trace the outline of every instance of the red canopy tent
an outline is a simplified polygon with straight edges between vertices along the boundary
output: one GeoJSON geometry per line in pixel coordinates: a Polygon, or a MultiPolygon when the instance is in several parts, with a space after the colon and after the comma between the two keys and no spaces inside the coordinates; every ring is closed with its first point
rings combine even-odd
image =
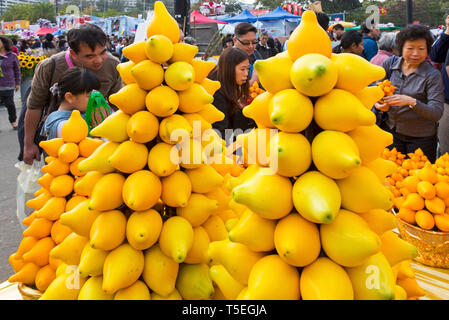
{"type": "Polygon", "coordinates": [[[44,35],[48,33],[52,34],[53,32],[59,30],[56,28],[51,28],[43,27],[36,31],[37,36],[38,35],[44,35]]]}
{"type": "Polygon", "coordinates": [[[209,23],[228,24],[225,22],[209,18],[203,15],[196,10],[193,10],[191,14],[190,15],[190,22],[191,24],[196,23],[209,23]]]}

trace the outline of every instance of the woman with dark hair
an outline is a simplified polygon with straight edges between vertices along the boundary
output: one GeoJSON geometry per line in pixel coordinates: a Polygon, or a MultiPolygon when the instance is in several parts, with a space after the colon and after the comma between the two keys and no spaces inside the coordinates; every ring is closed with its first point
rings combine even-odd
{"type": "Polygon", "coordinates": [[[9,121],[13,129],[18,130],[16,109],[14,101],[14,90],[19,91],[21,80],[20,68],[17,55],[12,52],[12,42],[7,38],[3,36],[0,36],[0,103],[4,104],[8,111],[9,121]]]}
{"type": "Polygon", "coordinates": [[[386,71],[387,76],[393,85],[397,87],[396,94],[384,98],[384,104],[376,103],[375,107],[379,110],[388,114],[388,118],[382,127],[393,134],[393,147],[404,154],[411,153],[420,147],[431,163],[436,160],[437,138],[437,124],[443,113],[444,99],[444,88],[442,79],[440,74],[426,59],[431,49],[433,41],[431,33],[427,27],[420,25],[411,25],[402,30],[396,37],[396,47],[399,53],[399,57],[393,56],[385,60],[382,65],[386,71]]]}
{"type": "Polygon", "coordinates": [[[348,30],[342,36],[340,44],[333,48],[333,53],[350,53],[358,55],[362,54],[364,49],[363,46],[364,41],[363,39],[363,35],[357,31],[355,30],[348,30]]]}
{"type": "Polygon", "coordinates": [[[249,61],[248,54],[242,50],[235,47],[229,47],[223,51],[219,58],[218,65],[211,74],[211,78],[220,82],[221,86],[219,90],[214,95],[214,106],[225,114],[225,118],[221,121],[214,123],[213,128],[218,130],[221,134],[221,136],[228,144],[233,142],[235,136],[226,136],[225,129],[241,129],[242,131],[256,127],[255,122],[251,119],[245,117],[242,112],[243,107],[246,106],[249,95],[249,61]]]}
{"type": "Polygon", "coordinates": [[[51,92],[57,99],[59,107],[57,111],[51,112],[46,119],[41,134],[49,139],[60,137],[60,133],[63,125],[70,117],[73,110],[79,110],[83,117],[86,110],[87,106],[92,90],[99,90],[101,85],[100,81],[94,73],[88,69],[79,67],[75,67],[66,71],[58,83],[54,84],[51,89],[51,92]]]}

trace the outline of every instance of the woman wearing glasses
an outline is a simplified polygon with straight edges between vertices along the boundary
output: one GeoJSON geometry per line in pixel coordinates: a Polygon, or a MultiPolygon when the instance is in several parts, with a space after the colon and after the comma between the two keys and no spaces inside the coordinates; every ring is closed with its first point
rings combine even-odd
{"type": "Polygon", "coordinates": [[[221,87],[214,95],[214,106],[225,114],[225,118],[221,121],[214,123],[213,128],[219,131],[223,139],[225,139],[227,144],[232,143],[238,133],[234,130],[240,129],[241,134],[248,129],[256,127],[255,122],[251,119],[247,118],[242,114],[242,110],[247,104],[249,93],[249,66],[250,66],[248,54],[240,49],[235,47],[229,47],[224,50],[220,56],[217,67],[211,73],[210,78],[220,82],[221,87]]]}

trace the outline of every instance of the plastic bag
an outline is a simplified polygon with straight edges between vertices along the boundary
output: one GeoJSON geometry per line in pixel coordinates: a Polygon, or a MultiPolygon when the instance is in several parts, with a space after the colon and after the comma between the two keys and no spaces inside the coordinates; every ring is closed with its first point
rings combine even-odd
{"type": "Polygon", "coordinates": [[[26,227],[20,222],[32,213],[33,209],[26,206],[25,203],[29,200],[35,198],[34,193],[41,188],[37,181],[42,174],[41,169],[43,165],[45,165],[44,161],[34,161],[32,165],[25,164],[22,160],[14,165],[20,172],[17,178],[17,187],[16,198],[17,208],[16,213],[22,229],[26,229],[26,227]]]}

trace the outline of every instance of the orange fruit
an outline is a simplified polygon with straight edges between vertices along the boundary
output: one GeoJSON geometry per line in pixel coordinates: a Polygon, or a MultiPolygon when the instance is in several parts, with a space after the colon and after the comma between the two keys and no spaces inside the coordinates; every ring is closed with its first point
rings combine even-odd
{"type": "Polygon", "coordinates": [[[53,178],[54,178],[51,174],[47,173],[43,175],[36,181],[42,186],[42,187],[48,190],[50,186],[50,184],[53,178]]]}
{"type": "Polygon", "coordinates": [[[415,211],[411,210],[407,208],[404,208],[404,206],[402,206],[397,214],[397,217],[411,224],[415,224],[415,211]]]}
{"type": "Polygon", "coordinates": [[[417,191],[417,186],[420,181],[418,177],[414,176],[407,176],[402,182],[403,187],[407,188],[411,193],[416,193],[417,191]]]}
{"type": "Polygon", "coordinates": [[[26,252],[23,256],[23,260],[26,262],[31,262],[36,264],[41,267],[46,266],[49,262],[49,254],[51,250],[55,247],[55,244],[51,238],[52,237],[46,237],[39,240],[33,247],[30,251],[26,252]]]}
{"type": "Polygon", "coordinates": [[[400,188],[399,191],[402,196],[404,196],[405,199],[411,192],[406,188],[404,187],[402,188],[400,188]]]}
{"type": "Polygon", "coordinates": [[[18,248],[16,252],[16,258],[22,258],[23,254],[24,254],[32,249],[35,244],[36,244],[38,240],[34,237],[30,236],[26,237],[24,237],[20,243],[18,248]]]}
{"type": "Polygon", "coordinates": [[[400,209],[401,208],[404,201],[405,201],[405,197],[403,196],[399,196],[401,197],[395,197],[394,202],[394,206],[398,209],[400,209]]]}
{"type": "Polygon", "coordinates": [[[440,198],[444,200],[448,198],[449,198],[449,183],[445,182],[437,182],[439,183],[435,184],[436,195],[440,198]]]}
{"type": "Polygon", "coordinates": [[[37,238],[35,239],[40,239],[46,237],[50,234],[53,223],[53,222],[45,218],[35,218],[28,228],[23,231],[22,235],[23,237],[27,237],[31,236],[37,238]]]}
{"type": "Polygon", "coordinates": [[[406,198],[402,206],[402,208],[407,208],[416,211],[424,209],[425,204],[424,201],[424,200],[419,194],[415,193],[410,193],[406,198]]]}
{"type": "Polygon", "coordinates": [[[82,157],[79,157],[79,158],[72,162],[70,165],[69,169],[71,174],[76,177],[81,177],[85,175],[87,173],[85,172],[81,172],[78,168],[78,164],[86,158],[82,157]]]}
{"type": "Polygon", "coordinates": [[[32,285],[34,284],[36,275],[40,268],[39,266],[33,263],[26,263],[18,272],[8,278],[9,283],[10,282],[21,282],[28,285],[32,285]]]}
{"type": "Polygon", "coordinates": [[[61,243],[68,235],[72,233],[72,230],[68,227],[61,224],[59,220],[58,220],[53,223],[53,225],[51,229],[51,236],[54,242],[57,244],[61,243]]]}
{"type": "Polygon", "coordinates": [[[434,217],[435,223],[438,229],[444,232],[449,232],[449,214],[445,214],[441,215],[435,215],[434,217]]]}
{"type": "Polygon", "coordinates": [[[425,206],[431,213],[436,214],[444,214],[446,206],[445,207],[445,202],[441,199],[437,197],[434,198],[429,200],[426,199],[425,202],[425,206]]]}
{"type": "Polygon", "coordinates": [[[56,273],[52,268],[50,265],[47,265],[43,267],[37,272],[35,279],[35,283],[36,287],[39,291],[44,292],[50,284],[56,277],[56,273]]]}
{"type": "Polygon", "coordinates": [[[38,210],[43,207],[48,200],[52,197],[51,193],[47,191],[44,191],[43,193],[36,197],[26,202],[26,206],[27,206],[35,210],[38,210]]]}
{"type": "Polygon", "coordinates": [[[66,163],[70,163],[74,161],[78,158],[79,154],[79,149],[78,145],[72,142],[68,142],[61,146],[58,152],[58,158],[62,161],[66,163]]]}
{"type": "Polygon", "coordinates": [[[416,212],[415,217],[416,222],[418,226],[422,228],[422,229],[429,230],[433,228],[435,224],[435,221],[432,214],[429,211],[425,210],[420,210],[416,212]]]}
{"type": "Polygon", "coordinates": [[[103,140],[97,138],[93,138],[87,137],[80,142],[78,146],[79,148],[79,152],[80,156],[87,158],[88,157],[102,144],[103,144],[103,140]]]}
{"type": "Polygon", "coordinates": [[[35,211],[32,213],[27,217],[22,220],[22,224],[27,226],[31,226],[30,225],[35,218],[36,218],[35,211]]]}
{"type": "Polygon", "coordinates": [[[434,198],[436,194],[436,190],[432,183],[431,183],[427,181],[420,181],[417,185],[417,190],[418,194],[422,196],[425,199],[429,200],[434,198]]]}

